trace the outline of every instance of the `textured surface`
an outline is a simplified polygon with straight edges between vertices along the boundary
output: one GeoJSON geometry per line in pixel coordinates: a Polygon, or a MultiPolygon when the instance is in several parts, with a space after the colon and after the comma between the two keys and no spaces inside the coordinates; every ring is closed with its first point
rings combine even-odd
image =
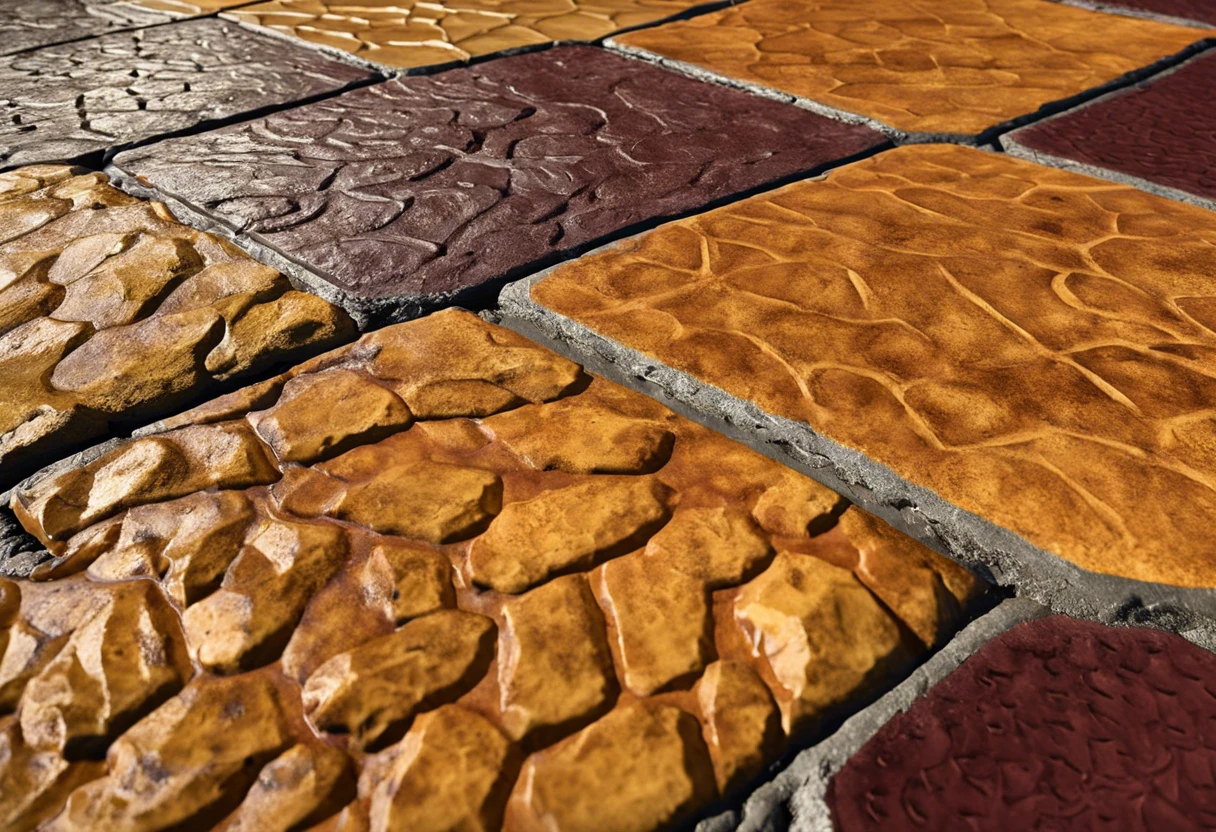
{"type": "Polygon", "coordinates": [[[882,141],[877,133],[740,93],[699,83],[589,47],[571,47],[509,58],[436,76],[394,80],[262,120],[125,153],[115,161],[120,168],[269,245],[347,291],[365,297],[434,295],[468,288],[542,261],[548,256],[653,218],[688,211],[715,199],[861,151],[882,141]]]}
{"type": "Polygon", "coordinates": [[[265,369],[303,349],[324,347],[352,336],[354,327],[344,313],[317,297],[293,290],[279,273],[254,261],[228,243],[178,223],[162,204],[143,202],[112,188],[105,175],[59,166],[33,166],[0,175],[0,389],[0,486],[11,485],[22,473],[60,459],[68,448],[104,436],[111,424],[141,421],[173,411],[226,379],[265,369]]]}
{"type": "Polygon", "coordinates": [[[693,814],[723,793],[734,794],[796,737],[816,733],[821,720],[892,684],[928,646],[948,638],[982,584],[967,572],[845,504],[820,485],[473,315],[451,311],[368,334],[360,342],[169,421],[160,435],[135,440],[17,494],[18,513],[56,555],[26,582],[0,584],[0,635],[9,645],[0,666],[0,722],[10,749],[0,766],[9,826],[65,811],[47,828],[61,830],[216,822],[257,829],[258,818],[330,820],[328,828],[556,830],[653,829],[693,814]],[[77,671],[74,657],[87,647],[102,658],[77,671]],[[350,411],[380,415],[375,424],[348,420],[350,411]]]}
{"type": "Polygon", "coordinates": [[[499,52],[568,41],[593,41],[617,31],[663,19],[703,4],[706,0],[447,0],[437,3],[414,0],[366,0],[357,3],[316,0],[273,0],[234,10],[225,16],[246,23],[269,27],[316,44],[343,50],[382,65],[401,68],[414,68],[462,61],[499,52]]]}
{"type": "Polygon", "coordinates": [[[272,41],[234,25],[213,20],[198,20],[110,35],[46,48],[0,59],[0,99],[6,104],[0,130],[0,167],[48,161],[66,161],[266,107],[341,88],[368,75],[366,71],[324,57],[314,52],[272,41]]]}
{"type": "Polygon", "coordinates": [[[1021,129],[1003,140],[1011,140],[1029,151],[1110,171],[1211,200],[1216,198],[1216,111],[1196,103],[1216,99],[1216,59],[1211,54],[1197,57],[1175,71],[1127,91],[1037,125],[1021,129]]]}
{"type": "Polygon", "coordinates": [[[1107,15],[1039,0],[939,0],[930,6],[910,0],[754,0],[726,10],[623,35],[615,41],[719,73],[737,81],[770,87],[842,110],[865,115],[908,133],[976,134],[1061,99],[1068,98],[1176,53],[1204,36],[1196,29],[1107,15]]]}
{"type": "Polygon", "coordinates": [[[252,0],[129,0],[129,4],[156,11],[166,12],[176,16],[191,16],[211,14],[235,7],[250,4],[252,0]]]}
{"type": "Polygon", "coordinates": [[[0,54],[8,54],[45,45],[100,35],[116,30],[163,22],[167,19],[162,15],[123,4],[89,0],[11,0],[0,5],[0,54]]]}
{"type": "Polygon", "coordinates": [[[992,830],[1113,829],[1140,832],[1165,829],[1193,832],[1216,827],[1216,741],[1207,729],[1216,715],[1216,657],[1172,635],[1142,630],[1111,628],[1061,617],[1051,617],[1020,625],[984,647],[907,712],[895,715],[833,781],[828,795],[839,832],[940,829],[992,830]]]}
{"type": "Polygon", "coordinates": [[[1215,508],[1212,416],[1216,398],[1216,308],[1210,276],[1216,265],[1216,215],[1128,188],[956,145],[899,148],[834,171],[823,181],[801,183],[653,231],[558,269],[531,289],[535,301],[618,341],[865,454],[903,478],[1088,570],[1166,584],[1209,587],[1216,584],[1216,548],[1204,530],[1215,508]]]}

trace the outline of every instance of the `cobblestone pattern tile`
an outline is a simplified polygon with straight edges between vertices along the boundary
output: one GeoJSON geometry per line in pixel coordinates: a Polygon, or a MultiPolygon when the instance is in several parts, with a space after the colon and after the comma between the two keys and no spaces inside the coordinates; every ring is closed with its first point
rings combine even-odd
{"type": "Polygon", "coordinates": [[[1094,173],[1211,207],[1216,207],[1216,110],[1197,104],[1216,99],[1216,57],[1206,52],[1174,71],[1072,111],[1001,137],[1008,151],[1035,160],[1094,173]]]}
{"type": "Polygon", "coordinates": [[[0,691],[3,791],[23,798],[3,804],[9,826],[52,816],[48,831],[187,825],[222,828],[600,830],[608,817],[619,829],[666,827],[743,786],[791,741],[896,681],[927,648],[949,637],[983,584],[969,573],[843,502],[824,487],[470,313],[452,310],[366,335],[361,341],[164,423],[161,433],[136,440],[19,492],[13,501],[22,520],[56,555],[25,582],[0,582],[0,691]]]}
{"type": "Polygon", "coordinates": [[[919,145],[889,151],[829,173],[825,180],[803,182],[660,228],[554,270],[530,288],[533,301],[630,348],[866,455],[909,482],[1091,572],[1184,587],[1216,586],[1216,545],[1206,530],[1216,508],[1216,289],[1216,214],[1118,185],[958,145],[919,145]]]}
{"type": "Polygon", "coordinates": [[[321,46],[342,50],[384,66],[399,68],[417,68],[467,61],[472,58],[559,42],[590,42],[621,30],[658,21],[705,4],[705,0],[443,0],[434,3],[415,0],[365,0],[356,3],[315,0],[273,0],[230,11],[224,16],[248,24],[268,27],[321,46]]]}
{"type": "Polygon", "coordinates": [[[560,253],[649,220],[690,211],[708,202],[881,145],[880,134],[735,91],[704,84],[590,47],[568,47],[509,58],[436,76],[398,79],[256,121],[131,151],[117,156],[116,166],[158,191],[187,203],[305,267],[357,300],[404,307],[430,297],[444,303],[452,294],[541,264],[560,253]]]}
{"type": "Polygon", "coordinates": [[[1056,616],[1022,624],[989,643],[908,710],[895,715],[832,781],[828,794],[838,832],[969,829],[978,832],[1049,828],[1195,832],[1216,827],[1216,791],[1213,787],[1216,741],[1209,727],[1216,718],[1216,657],[1172,634],[1112,627],[1056,616]]]}
{"type": "Polygon", "coordinates": [[[109,35],[0,58],[0,99],[4,104],[0,133],[0,168],[32,163],[70,161],[148,139],[341,88],[370,75],[365,70],[259,36],[234,25],[214,20],[197,20],[109,35]]]}
{"type": "Polygon", "coordinates": [[[138,200],[111,187],[105,175],[59,166],[35,166],[0,174],[0,390],[0,488],[13,484],[19,475],[63,457],[72,447],[104,437],[111,427],[165,415],[197,399],[220,381],[266,369],[307,349],[319,349],[353,336],[353,324],[341,310],[314,296],[293,290],[279,273],[252,260],[229,243],[179,224],[163,205],[138,200]]]}
{"type": "Polygon", "coordinates": [[[0,4],[0,55],[6,55],[36,47],[105,34],[112,31],[164,22],[170,18],[157,13],[125,4],[87,0],[22,0],[0,4]]]}
{"type": "Polygon", "coordinates": [[[1179,52],[1205,37],[1201,30],[1098,13],[1041,0],[940,0],[930,5],[906,0],[754,0],[725,10],[619,36],[613,42],[724,75],[730,80],[778,90],[847,112],[867,116],[907,134],[961,136],[974,135],[1109,82],[1179,52]]]}

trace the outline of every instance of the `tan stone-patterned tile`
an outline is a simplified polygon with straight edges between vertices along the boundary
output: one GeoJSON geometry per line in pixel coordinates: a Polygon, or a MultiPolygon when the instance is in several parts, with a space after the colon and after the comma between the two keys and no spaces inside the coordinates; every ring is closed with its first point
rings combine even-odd
{"type": "Polygon", "coordinates": [[[1203,32],[1192,28],[1108,15],[1043,0],[937,0],[930,4],[906,0],[753,0],[721,11],[619,36],[614,42],[715,72],[732,80],[777,90],[840,110],[867,116],[905,133],[971,135],[1035,111],[1047,103],[1071,97],[1174,54],[1205,37],[1203,32]]]}
{"type": "MultiPolygon", "coordinates": [[[[659,21],[705,4],[707,0],[441,0],[432,3],[419,0],[367,0],[337,3],[320,0],[273,0],[227,11],[224,17],[286,33],[314,44],[342,50],[378,64],[401,68],[416,68],[464,61],[495,53],[559,42],[591,42],[623,29],[659,21]]],[[[142,0],[160,4],[165,0],[142,0]]]]}
{"type": "Polygon", "coordinates": [[[134,199],[109,185],[106,175],[62,166],[30,166],[0,174],[0,385],[7,391],[0,406],[0,487],[86,442],[103,437],[115,425],[125,425],[167,414],[204,394],[218,382],[263,369],[306,350],[336,343],[354,335],[353,325],[345,313],[317,297],[292,290],[285,278],[221,240],[178,223],[163,205],[134,199]]]}
{"type": "MultiPolygon", "coordinates": [[[[1187,587],[1216,586],[1216,544],[1207,529],[1216,504],[1216,300],[1216,214],[1125,187],[966,147],[925,145],[896,149],[808,181],[662,228],[560,268],[531,288],[537,303],[773,413],[800,422],[1041,548],[1094,572],[1187,587]],[[614,278],[642,261],[663,279],[623,284],[614,278]]],[[[918,592],[943,599],[965,588],[950,572],[920,573],[918,592]]],[[[857,573],[881,595],[882,560],[870,552],[857,573]]],[[[847,521],[841,526],[863,554],[876,537],[847,521]]],[[[913,625],[926,641],[934,635],[930,621],[913,625]]],[[[915,574],[900,566],[903,582],[915,574]]]]}
{"type": "Polygon", "coordinates": [[[54,557],[28,581],[0,582],[0,750],[0,785],[19,789],[22,801],[0,796],[0,813],[20,824],[47,819],[56,830],[190,827],[235,830],[550,830],[653,829],[694,816],[722,794],[734,796],[793,743],[806,742],[819,718],[897,680],[926,649],[916,632],[951,632],[981,586],[923,547],[844,507],[834,493],[632,391],[589,376],[568,360],[466,312],[453,310],[378,331],[266,382],[185,414],[89,463],[42,481],[14,498],[22,523],[45,540],[54,557]],[[77,763],[80,750],[107,751],[104,763],[77,763]],[[926,576],[953,590],[925,594],[926,576]]]}

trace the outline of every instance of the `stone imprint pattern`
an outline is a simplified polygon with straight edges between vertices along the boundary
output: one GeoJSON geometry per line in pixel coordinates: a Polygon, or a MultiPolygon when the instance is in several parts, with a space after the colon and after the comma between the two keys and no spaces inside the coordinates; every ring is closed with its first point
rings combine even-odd
{"type": "Polygon", "coordinates": [[[310,0],[273,0],[229,11],[223,16],[244,23],[268,27],[318,45],[342,50],[378,64],[399,68],[417,68],[465,61],[485,55],[560,42],[593,41],[621,30],[661,20],[704,4],[707,0],[442,0],[428,3],[417,0],[366,0],[357,3],[310,0]]]}
{"type": "Polygon", "coordinates": [[[466,289],[532,265],[546,257],[653,218],[687,212],[712,200],[872,148],[883,141],[880,134],[738,92],[710,86],[590,47],[569,47],[509,58],[434,76],[397,79],[264,119],[119,154],[118,167],[286,255],[345,290],[361,297],[436,295],[466,289]]]}
{"type": "Polygon", "coordinates": [[[197,20],[109,35],[0,58],[0,115],[0,167],[72,159],[244,113],[337,89],[369,75],[367,71],[322,56],[310,50],[277,43],[233,25],[214,20],[197,20]]]}
{"type": "Polygon", "coordinates": [[[1216,100],[1216,61],[1210,53],[1197,57],[1175,71],[1103,100],[1005,136],[1025,149],[1131,177],[1211,200],[1216,199],[1216,109],[1198,103],[1216,100]]]}
{"type": "Polygon", "coordinates": [[[35,166],[0,174],[0,390],[0,447],[1,487],[72,448],[105,435],[112,423],[126,424],[173,412],[225,380],[268,368],[306,348],[319,349],[353,337],[353,324],[341,310],[310,294],[294,291],[279,273],[250,259],[232,244],[178,223],[164,205],[138,200],[111,187],[106,176],[61,166],[35,166]]]}
{"type": "Polygon", "coordinates": [[[619,36],[615,42],[718,73],[732,80],[772,88],[841,110],[868,116],[905,133],[972,135],[1038,110],[1045,104],[1071,97],[1177,53],[1205,36],[1201,30],[1099,13],[1040,0],[936,0],[931,4],[910,0],[751,0],[725,10],[619,36]]]}
{"type": "Polygon", "coordinates": [[[665,828],[746,784],[796,736],[889,683],[960,624],[963,606],[984,587],[973,575],[851,506],[813,481],[469,313],[453,310],[365,335],[360,341],[164,423],[162,434],[137,439],[16,495],[14,509],[56,556],[24,583],[0,582],[6,650],[0,663],[0,777],[7,827],[50,818],[45,830],[190,828],[602,830],[604,817],[626,830],[665,828]]]}
{"type": "Polygon", "coordinates": [[[91,0],[20,0],[20,2],[6,2],[0,5],[0,55],[5,55],[50,44],[105,34],[114,30],[164,22],[166,17],[125,3],[95,2],[91,0]]]}
{"type": "Polygon", "coordinates": [[[1012,829],[1117,829],[1126,832],[1200,832],[1216,828],[1216,739],[1210,728],[1216,718],[1216,657],[1174,635],[1148,630],[1114,628],[1059,616],[1022,624],[988,644],[908,710],[889,721],[832,781],[828,795],[838,832],[946,830],[997,832],[1012,829]]]}
{"type": "Polygon", "coordinates": [[[824,181],[806,181],[678,222],[558,268],[531,289],[533,300],[610,338],[861,452],[948,501],[1090,571],[1187,587],[1216,585],[1216,542],[1208,531],[1216,500],[1216,214],[1130,188],[957,145],[920,145],[892,150],[830,172],[824,181]]]}

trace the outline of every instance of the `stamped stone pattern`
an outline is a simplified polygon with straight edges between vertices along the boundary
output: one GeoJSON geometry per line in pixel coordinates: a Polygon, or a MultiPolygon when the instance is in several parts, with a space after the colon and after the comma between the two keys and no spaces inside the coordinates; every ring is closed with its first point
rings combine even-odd
{"type": "Polygon", "coordinates": [[[104,0],[23,0],[0,5],[0,56],[42,46],[101,35],[117,30],[137,27],[163,22],[167,19],[162,15],[123,3],[115,3],[104,0]]]}
{"type": "Polygon", "coordinates": [[[399,68],[416,68],[460,62],[485,55],[560,42],[594,41],[621,30],[662,20],[705,4],[707,0],[442,0],[436,3],[419,0],[364,0],[360,2],[326,2],[322,0],[272,0],[232,10],[224,16],[243,23],[268,27],[318,45],[345,51],[378,64],[399,68]]]}
{"type": "Polygon", "coordinates": [[[1033,159],[1056,160],[1063,165],[1079,165],[1112,178],[1126,177],[1150,187],[1158,186],[1172,195],[1196,197],[1210,207],[1216,204],[1216,111],[1196,103],[1216,99],[1216,60],[1209,52],[1190,61],[1177,70],[1100,101],[1002,137],[1002,142],[1013,152],[1033,159]]]}
{"type": "Polygon", "coordinates": [[[345,291],[361,298],[444,297],[541,263],[559,253],[645,221],[692,210],[716,199],[880,145],[880,134],[742,93],[703,84],[590,47],[569,47],[509,58],[436,76],[397,79],[253,122],[126,152],[115,161],[121,169],[286,255],[345,291]]]}
{"type": "Polygon", "coordinates": [[[5,101],[4,120],[0,125],[0,168],[39,162],[67,161],[267,107],[342,88],[369,75],[367,71],[253,34],[235,25],[214,20],[199,20],[111,34],[0,58],[0,100],[5,101]]]}
{"type": "Polygon", "coordinates": [[[1050,828],[1196,832],[1216,827],[1216,791],[1213,787],[1216,741],[1208,728],[1216,716],[1216,657],[1174,635],[1146,630],[1114,628],[1057,616],[1022,624],[987,644],[904,713],[896,714],[832,781],[828,796],[838,832],[968,829],[978,832],[1050,828]]]}
{"type": "Polygon", "coordinates": [[[862,453],[907,480],[1089,571],[1191,588],[1216,586],[1216,544],[1206,530],[1216,509],[1216,287],[1216,214],[1126,187],[959,145],[919,145],[886,152],[807,181],[670,224],[554,270],[530,289],[535,302],[590,329],[862,453]]]}
{"type": "Polygon", "coordinates": [[[1204,37],[1202,30],[1099,13],[1042,0],[936,0],[931,5],[907,0],[751,0],[729,9],[619,36],[614,42],[718,74],[736,82],[770,88],[851,113],[861,114],[907,134],[975,135],[1056,101],[1070,98],[1181,51],[1204,37]]]}
{"type": "Polygon", "coordinates": [[[177,417],[95,459],[19,491],[12,505],[54,556],[24,581],[0,581],[0,782],[4,828],[63,830],[167,828],[591,830],[667,828],[748,785],[769,761],[892,683],[958,627],[983,582],[790,470],[471,313],[451,310],[365,335],[360,341],[177,417]]]}
{"type": "Polygon", "coordinates": [[[181,408],[222,381],[243,376],[295,358],[299,350],[319,349],[353,337],[353,325],[346,314],[316,296],[293,290],[281,274],[250,259],[232,244],[180,224],[162,204],[138,200],[112,187],[105,175],[62,166],[30,166],[0,175],[0,389],[0,486],[8,487],[22,474],[63,456],[65,451],[105,435],[112,425],[132,425],[181,408]]]}

